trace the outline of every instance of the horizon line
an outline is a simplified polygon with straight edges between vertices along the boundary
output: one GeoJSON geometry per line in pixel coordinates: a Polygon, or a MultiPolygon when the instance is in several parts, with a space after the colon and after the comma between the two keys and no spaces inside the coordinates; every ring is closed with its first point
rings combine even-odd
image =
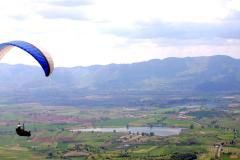
{"type": "MultiPolygon", "coordinates": [[[[100,66],[117,65],[126,65],[131,64],[142,63],[151,61],[156,60],[164,60],[172,58],[182,59],[189,58],[195,58],[212,57],[219,57],[217,56],[227,57],[238,60],[240,60],[240,58],[235,57],[227,55],[221,54],[215,54],[217,55],[205,56],[193,56],[177,57],[174,56],[170,57],[160,58],[156,58],[140,61],[125,63],[116,63],[100,64],[94,64],[83,66],[85,65],[69,66],[56,66],[53,68],[68,68],[83,67],[100,66]]],[[[31,64],[15,63],[17,64],[5,63],[1,63],[1,62],[0,60],[0,64],[13,65],[21,65],[26,66],[41,67],[37,64],[35,65],[31,64]]]]}

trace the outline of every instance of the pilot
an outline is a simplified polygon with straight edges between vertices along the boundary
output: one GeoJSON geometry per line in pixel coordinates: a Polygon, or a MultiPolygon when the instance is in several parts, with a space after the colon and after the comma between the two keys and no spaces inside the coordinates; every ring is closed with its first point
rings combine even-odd
{"type": "Polygon", "coordinates": [[[20,121],[18,125],[17,124],[16,133],[20,136],[25,136],[30,137],[31,135],[31,131],[26,131],[24,126],[24,122],[23,124],[23,128],[20,124],[20,121]]]}

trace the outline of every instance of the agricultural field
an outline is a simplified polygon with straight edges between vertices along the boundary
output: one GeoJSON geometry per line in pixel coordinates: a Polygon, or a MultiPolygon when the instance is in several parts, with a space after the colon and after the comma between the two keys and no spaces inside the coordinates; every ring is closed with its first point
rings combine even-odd
{"type": "Polygon", "coordinates": [[[236,159],[240,159],[240,108],[235,107],[215,108],[215,109],[202,106],[178,106],[170,108],[149,107],[139,108],[113,107],[109,108],[103,107],[90,108],[82,107],[48,106],[42,106],[38,104],[21,104],[17,105],[0,105],[0,159],[78,159],[156,159],[173,160],[196,159],[205,160],[220,159],[225,160],[236,159]],[[121,127],[159,127],[182,128],[182,132],[178,135],[168,136],[165,137],[147,134],[139,134],[116,132],[80,132],[82,131],[73,132],[72,130],[80,128],[98,128],[121,127]],[[16,135],[15,129],[18,122],[24,122],[27,130],[31,130],[32,136],[28,138],[26,137],[20,137],[16,135]]]}

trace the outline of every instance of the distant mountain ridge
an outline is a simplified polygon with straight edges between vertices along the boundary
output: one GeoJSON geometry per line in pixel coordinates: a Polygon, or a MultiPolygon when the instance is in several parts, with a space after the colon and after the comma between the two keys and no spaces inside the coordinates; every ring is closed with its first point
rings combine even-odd
{"type": "Polygon", "coordinates": [[[109,94],[121,94],[127,92],[170,92],[180,91],[203,92],[236,92],[240,91],[240,60],[225,56],[220,56],[202,57],[168,58],[161,60],[156,59],[144,62],[128,64],[119,64],[97,65],[86,67],[74,67],[72,68],[56,67],[52,75],[48,78],[44,77],[43,72],[40,67],[23,65],[18,65],[0,64],[0,96],[6,98],[1,98],[0,103],[11,101],[17,102],[34,101],[59,101],[63,99],[75,99],[77,104],[78,99],[82,101],[81,96],[104,93],[109,94]]]}

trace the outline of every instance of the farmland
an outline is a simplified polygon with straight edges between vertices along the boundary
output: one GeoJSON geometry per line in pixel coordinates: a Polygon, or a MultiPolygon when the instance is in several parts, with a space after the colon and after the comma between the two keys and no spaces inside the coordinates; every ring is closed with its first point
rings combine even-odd
{"type": "Polygon", "coordinates": [[[218,158],[219,159],[236,159],[240,158],[240,126],[238,125],[240,121],[240,108],[236,107],[229,107],[211,108],[199,105],[191,106],[179,106],[167,108],[151,107],[132,108],[122,107],[113,107],[109,108],[103,107],[93,107],[89,108],[85,107],[45,106],[37,104],[20,104],[16,105],[0,105],[0,159],[60,159],[64,158],[69,159],[166,159],[166,160],[183,158],[196,157],[201,160],[218,158]],[[185,128],[179,135],[163,137],[145,134],[134,134],[115,132],[102,133],[100,132],[71,132],[70,130],[79,128],[110,127],[142,127],[140,126],[151,127],[160,126],[185,128]],[[32,136],[29,138],[17,136],[15,132],[16,124],[19,122],[25,122],[26,129],[32,131],[32,136]],[[220,151],[217,148],[222,147],[220,151]]]}

